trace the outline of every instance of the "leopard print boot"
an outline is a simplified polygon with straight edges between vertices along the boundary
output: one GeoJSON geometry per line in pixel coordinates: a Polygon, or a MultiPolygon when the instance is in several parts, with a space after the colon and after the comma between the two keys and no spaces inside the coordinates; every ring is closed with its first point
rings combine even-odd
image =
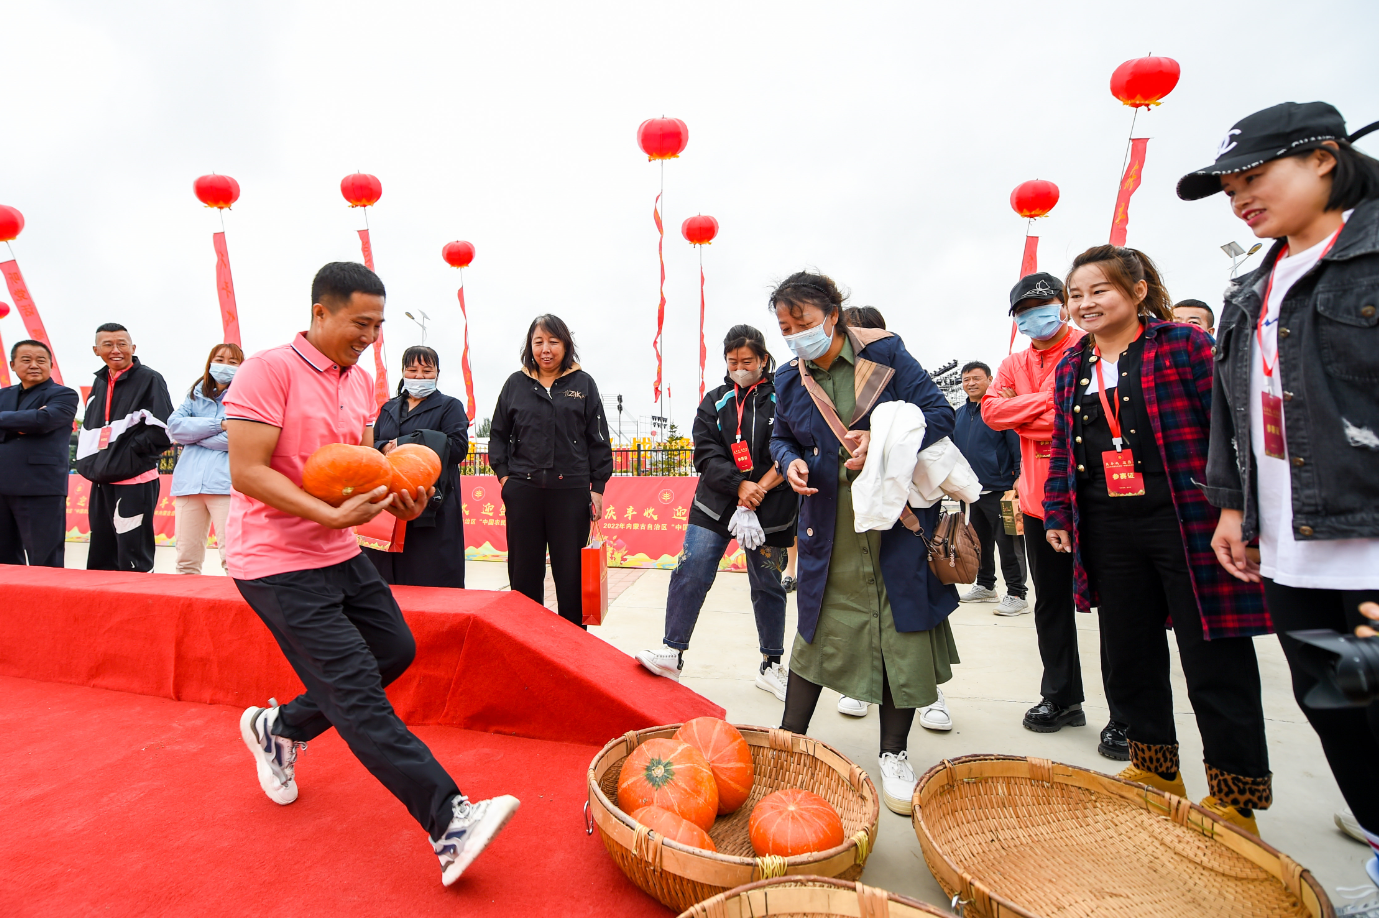
{"type": "Polygon", "coordinates": [[[1210,794],[1202,800],[1200,805],[1235,826],[1254,835],[1259,834],[1253,810],[1269,808],[1272,802],[1272,775],[1260,778],[1243,776],[1229,773],[1204,762],[1210,794]]]}
{"type": "Polygon", "coordinates": [[[1186,798],[1186,789],[1180,772],[1178,744],[1151,745],[1129,740],[1131,765],[1119,773],[1118,777],[1124,780],[1144,785],[1163,792],[1186,798]]]}

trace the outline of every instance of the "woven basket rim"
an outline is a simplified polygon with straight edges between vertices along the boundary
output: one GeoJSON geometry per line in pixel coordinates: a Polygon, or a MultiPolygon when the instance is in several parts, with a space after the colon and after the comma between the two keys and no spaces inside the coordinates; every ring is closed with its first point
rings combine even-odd
{"type": "MultiPolygon", "coordinates": [[[[954,768],[986,762],[1012,762],[1028,764],[1038,760],[1054,767],[1094,776],[1099,780],[1123,785],[1146,798],[1152,796],[1164,801],[1165,810],[1169,808],[1173,799],[1189,805],[1193,813],[1214,824],[1213,833],[1225,830],[1280,861],[1296,862],[1288,855],[1256,836],[1241,829],[1195,803],[1147,786],[1088,768],[1038,757],[990,753],[978,753],[942,759],[926,771],[918,780],[912,799],[912,824],[924,848],[925,843],[952,872],[962,877],[971,877],[972,873],[956,863],[945,849],[938,844],[924,819],[921,799],[930,781],[938,775],[954,768]]],[[[1335,912],[1320,882],[1305,868],[1300,868],[1299,885],[1310,887],[1319,902],[1322,918],[1334,918],[1335,912]]],[[[993,903],[1015,915],[1031,915],[1028,909],[987,887],[984,891],[993,903]]],[[[1070,783],[1060,780],[1061,776],[1051,769],[1050,778],[1053,783],[1070,783]]]]}
{"type": "MultiPolygon", "coordinates": [[[[809,874],[800,874],[759,880],[733,888],[720,895],[726,900],[733,899],[760,889],[778,886],[807,886],[854,891],[865,884],[849,880],[839,880],[835,878],[809,874]]],[[[949,914],[936,906],[878,887],[872,887],[886,893],[889,901],[938,915],[949,914]]],[[[677,918],[691,918],[697,906],[693,906],[680,914],[677,918]]]]}
{"type": "MultiPolygon", "coordinates": [[[[629,735],[635,734],[638,747],[647,740],[672,735],[684,724],[677,723],[639,729],[609,740],[592,759],[586,775],[587,785],[591,793],[608,812],[630,829],[635,830],[639,824],[604,793],[595,774],[597,767],[618,746],[624,743],[629,735]]],[[[662,844],[674,850],[713,862],[746,867],[755,867],[758,859],[722,854],[691,846],[663,837],[662,844]]],[[[795,868],[828,860],[858,846],[855,837],[847,837],[842,844],[826,850],[783,859],[787,868],[795,868]]],[[[867,771],[856,765],[860,771],[861,783],[857,791],[868,806],[867,825],[875,825],[879,819],[879,798],[867,771]]],[[[754,725],[731,724],[748,740],[748,732],[767,738],[775,728],[754,725]]],[[[843,761],[852,762],[829,743],[801,734],[791,734],[826,749],[843,761]]],[[[875,839],[871,838],[868,845],[874,845],[875,839]]],[[[812,876],[806,873],[797,876],[812,876]]]]}

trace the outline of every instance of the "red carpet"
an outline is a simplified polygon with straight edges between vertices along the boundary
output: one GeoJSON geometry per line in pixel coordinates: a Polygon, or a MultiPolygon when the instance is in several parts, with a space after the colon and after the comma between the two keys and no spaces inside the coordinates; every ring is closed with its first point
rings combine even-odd
{"type": "Polygon", "coordinates": [[[289,916],[665,916],[669,912],[625,880],[583,822],[587,766],[601,744],[626,731],[724,711],[681,685],[649,675],[634,660],[517,594],[416,588],[394,590],[418,643],[416,663],[388,692],[399,712],[473,799],[511,792],[523,801],[518,815],[453,888],[444,889],[426,834],[331,732],[312,742],[298,760],[299,800],[281,808],[263,796],[237,730],[242,707],[274,695],[285,702],[301,689],[270,636],[227,578],[107,573],[0,566],[0,727],[11,742],[0,764],[0,916],[284,915],[289,916]]]}

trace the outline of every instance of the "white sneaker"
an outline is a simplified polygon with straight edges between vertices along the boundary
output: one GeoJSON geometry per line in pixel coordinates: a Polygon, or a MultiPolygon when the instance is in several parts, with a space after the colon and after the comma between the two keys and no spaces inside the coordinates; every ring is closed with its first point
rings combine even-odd
{"type": "Polygon", "coordinates": [[[998,616],[1010,617],[1027,613],[1031,610],[1028,602],[1022,598],[1008,594],[1001,598],[999,606],[993,613],[998,616]]]}
{"type": "Polygon", "coordinates": [[[912,811],[912,801],[917,783],[917,779],[908,761],[907,751],[899,754],[889,753],[882,753],[878,760],[882,776],[883,799],[888,809],[900,815],[909,816],[912,811]]]}
{"type": "Polygon", "coordinates": [[[983,587],[979,585],[974,585],[968,592],[960,596],[960,602],[997,602],[999,598],[998,594],[994,589],[983,587]]]}
{"type": "Polygon", "coordinates": [[[842,696],[837,705],[838,711],[843,714],[854,717],[865,717],[868,712],[869,706],[867,702],[847,696],[842,696]]]}
{"type": "Polygon", "coordinates": [[[1350,807],[1346,807],[1335,812],[1334,819],[1336,826],[1348,836],[1364,844],[1369,844],[1350,807]]]}
{"type": "Polygon", "coordinates": [[[521,802],[514,796],[504,795],[472,803],[461,796],[454,798],[454,816],[440,839],[432,842],[442,868],[442,880],[445,887],[453,884],[518,810],[521,802]]]}
{"type": "Polygon", "coordinates": [[[648,670],[657,675],[679,681],[683,664],[682,653],[676,649],[667,646],[659,650],[645,650],[637,653],[634,658],[648,670]]]}
{"type": "Polygon", "coordinates": [[[260,786],[269,798],[280,805],[289,805],[297,799],[298,789],[295,780],[295,762],[298,751],[306,748],[307,744],[286,739],[272,734],[272,727],[276,724],[280,709],[275,699],[270,699],[268,708],[250,707],[245,710],[240,719],[241,737],[254,757],[260,786]]]}
{"type": "Polygon", "coordinates": [[[786,695],[786,681],[787,677],[782,663],[777,662],[764,665],[759,672],[755,680],[756,687],[774,694],[781,702],[785,701],[786,695]]]}
{"type": "Polygon", "coordinates": [[[919,715],[920,725],[926,729],[934,731],[950,731],[953,725],[951,716],[946,706],[946,700],[941,688],[939,688],[936,702],[928,706],[920,708],[919,715]]]}

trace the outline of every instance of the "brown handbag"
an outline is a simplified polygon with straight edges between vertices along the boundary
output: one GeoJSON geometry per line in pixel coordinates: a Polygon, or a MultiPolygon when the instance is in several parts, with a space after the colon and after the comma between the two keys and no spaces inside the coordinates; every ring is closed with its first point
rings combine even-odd
{"type": "MultiPolygon", "coordinates": [[[[980,563],[980,544],[969,518],[971,514],[941,512],[935,535],[931,540],[927,535],[907,503],[902,509],[899,522],[925,542],[930,569],[937,579],[945,585],[975,582],[980,563]]],[[[847,430],[830,400],[805,369],[801,368],[800,377],[804,387],[839,442],[846,448],[843,438],[847,430]]]]}

